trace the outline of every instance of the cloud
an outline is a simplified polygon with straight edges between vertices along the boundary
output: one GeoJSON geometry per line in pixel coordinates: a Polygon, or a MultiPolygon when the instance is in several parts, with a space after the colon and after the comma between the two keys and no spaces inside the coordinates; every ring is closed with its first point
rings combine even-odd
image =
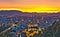
{"type": "Polygon", "coordinates": [[[18,0],[0,0],[0,3],[19,3],[17,2],[21,0],[16,1],[18,0]]]}
{"type": "Polygon", "coordinates": [[[47,0],[45,1],[52,2],[60,2],[60,0],[47,0]]]}
{"type": "Polygon", "coordinates": [[[23,3],[37,3],[42,1],[40,0],[0,0],[0,3],[18,3],[16,4],[20,3],[18,4],[23,3]]]}
{"type": "Polygon", "coordinates": [[[43,2],[43,4],[47,2],[51,3],[52,1],[52,3],[55,2],[57,3],[60,2],[60,0],[0,0],[0,3],[5,3],[3,4],[7,3],[16,4],[31,4],[29,3],[34,4],[42,4],[43,2]]]}

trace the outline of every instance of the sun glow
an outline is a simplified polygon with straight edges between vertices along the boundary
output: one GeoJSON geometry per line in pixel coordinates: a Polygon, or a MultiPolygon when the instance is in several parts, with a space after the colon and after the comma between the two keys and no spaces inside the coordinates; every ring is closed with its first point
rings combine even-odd
{"type": "Polygon", "coordinates": [[[60,11],[60,8],[0,8],[0,10],[18,10],[24,12],[29,12],[30,13],[34,12],[39,13],[56,13],[60,11]]]}

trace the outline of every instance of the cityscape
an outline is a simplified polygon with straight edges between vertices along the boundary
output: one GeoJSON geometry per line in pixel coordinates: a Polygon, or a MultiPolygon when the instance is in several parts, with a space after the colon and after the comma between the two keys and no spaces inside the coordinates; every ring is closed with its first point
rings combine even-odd
{"type": "Polygon", "coordinates": [[[60,12],[56,13],[50,13],[52,14],[46,13],[35,13],[37,12],[33,13],[26,13],[28,12],[25,13],[21,11],[15,10],[1,10],[0,13],[0,37],[60,37],[60,12]]]}

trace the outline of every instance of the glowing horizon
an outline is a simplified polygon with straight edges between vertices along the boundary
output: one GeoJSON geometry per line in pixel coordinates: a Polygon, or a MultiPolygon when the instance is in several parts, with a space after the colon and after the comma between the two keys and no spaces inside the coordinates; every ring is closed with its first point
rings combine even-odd
{"type": "Polygon", "coordinates": [[[19,10],[25,12],[39,12],[37,13],[42,12],[40,13],[47,12],[51,12],[49,13],[54,12],[55,12],[55,13],[59,11],[60,11],[60,0],[0,0],[0,10],[19,10]]]}
{"type": "Polygon", "coordinates": [[[18,10],[23,12],[27,12],[32,13],[32,12],[43,13],[55,13],[60,12],[60,9],[58,8],[39,8],[31,9],[27,9],[15,8],[1,8],[0,10],[18,10]]]}

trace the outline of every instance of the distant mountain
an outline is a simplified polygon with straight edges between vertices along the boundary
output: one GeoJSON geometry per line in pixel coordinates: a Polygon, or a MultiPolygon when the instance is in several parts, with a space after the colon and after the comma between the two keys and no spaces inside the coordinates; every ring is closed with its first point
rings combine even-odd
{"type": "Polygon", "coordinates": [[[42,16],[46,17],[50,17],[59,16],[60,18],[60,13],[54,13],[56,14],[50,13],[52,14],[44,13],[35,13],[37,12],[33,13],[29,13],[16,10],[0,10],[0,16],[22,16],[33,17],[42,17],[42,16]]]}
{"type": "Polygon", "coordinates": [[[17,15],[18,14],[19,16],[20,12],[21,11],[13,10],[1,10],[0,13],[0,17],[1,15],[6,16],[4,15],[8,16],[17,15]]]}
{"type": "Polygon", "coordinates": [[[15,10],[0,10],[0,16],[28,16],[29,17],[31,15],[33,14],[27,13],[25,13],[21,11],[15,10]]]}

